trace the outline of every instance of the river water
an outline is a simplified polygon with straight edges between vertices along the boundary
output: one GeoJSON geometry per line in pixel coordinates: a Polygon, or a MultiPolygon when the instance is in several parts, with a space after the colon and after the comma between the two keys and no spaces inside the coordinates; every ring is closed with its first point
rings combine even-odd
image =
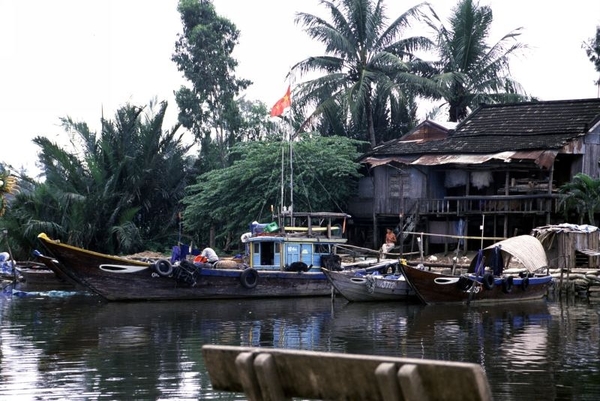
{"type": "Polygon", "coordinates": [[[495,400],[600,400],[600,306],[574,300],[551,300],[511,306],[477,307],[447,306],[426,306],[403,303],[349,303],[338,297],[333,303],[330,298],[224,301],[108,303],[96,296],[80,293],[55,291],[21,294],[8,292],[0,295],[0,399],[39,400],[77,399],[88,400],[245,399],[244,395],[213,391],[202,357],[201,347],[205,344],[254,346],[471,362],[481,364],[486,372],[495,400]]]}

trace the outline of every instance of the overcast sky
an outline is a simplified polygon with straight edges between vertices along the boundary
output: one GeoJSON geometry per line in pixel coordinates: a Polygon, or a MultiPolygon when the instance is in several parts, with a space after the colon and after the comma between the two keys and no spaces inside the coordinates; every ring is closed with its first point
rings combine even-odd
{"type": "MultiPolygon", "coordinates": [[[[38,149],[31,141],[36,136],[46,136],[59,143],[67,143],[69,137],[60,126],[60,117],[68,116],[98,129],[101,114],[111,119],[117,109],[127,103],[146,105],[153,99],[169,101],[168,126],[175,122],[177,111],[173,93],[184,82],[171,59],[176,39],[181,27],[176,0],[149,1],[145,0],[0,0],[0,129],[3,147],[0,160],[17,168],[24,166],[33,173],[38,149]]],[[[568,2],[527,0],[481,0],[480,4],[491,5],[494,15],[492,42],[519,26],[524,28],[520,41],[528,45],[530,50],[510,63],[513,77],[522,84],[528,93],[543,100],[598,98],[598,88],[592,83],[599,78],[580,45],[591,38],[600,22],[600,0],[572,0],[568,2]]],[[[309,56],[321,54],[321,47],[309,38],[294,22],[294,14],[299,11],[325,16],[326,12],[317,0],[214,0],[217,13],[230,19],[242,33],[234,55],[240,64],[236,76],[255,82],[245,93],[247,99],[264,101],[270,107],[284,94],[286,87],[285,76],[293,64],[309,56]]],[[[418,1],[393,0],[386,3],[389,17],[396,17],[418,1]]],[[[445,22],[455,1],[431,0],[432,6],[445,22]]]]}

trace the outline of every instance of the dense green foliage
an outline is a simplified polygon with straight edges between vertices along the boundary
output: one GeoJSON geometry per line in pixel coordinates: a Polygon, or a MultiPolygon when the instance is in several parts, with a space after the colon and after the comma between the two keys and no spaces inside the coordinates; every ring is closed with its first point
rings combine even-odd
{"type": "Polygon", "coordinates": [[[462,120],[481,103],[505,103],[523,100],[521,85],[509,76],[509,59],[525,46],[516,40],[520,34],[520,29],[516,29],[503,36],[497,43],[491,46],[487,44],[493,18],[492,9],[488,6],[480,6],[472,0],[460,0],[454,8],[447,27],[442,24],[435,12],[431,9],[431,17],[427,19],[429,25],[437,34],[435,49],[441,58],[436,63],[438,72],[434,78],[438,86],[439,93],[449,106],[449,121],[457,122],[462,120]]]}
{"type": "Polygon", "coordinates": [[[239,236],[246,231],[251,221],[272,222],[272,211],[277,213],[282,203],[282,187],[287,191],[283,205],[290,206],[290,179],[293,179],[293,202],[295,211],[345,211],[350,194],[354,194],[359,165],[353,161],[358,157],[357,142],[343,137],[324,137],[307,134],[293,142],[293,174],[289,174],[289,144],[278,139],[240,143],[233,150],[237,160],[232,166],[209,172],[199,176],[196,183],[188,187],[188,194],[184,199],[185,206],[184,223],[186,232],[195,234],[196,243],[208,242],[207,236],[212,226],[216,225],[216,238],[220,249],[229,249],[232,242],[239,243],[239,236]],[[282,168],[284,182],[282,186],[282,168]]]}
{"type": "Polygon", "coordinates": [[[241,91],[251,85],[250,81],[236,78],[234,74],[238,62],[230,56],[238,42],[239,32],[233,23],[217,14],[211,1],[182,0],[177,4],[183,26],[183,34],[178,37],[172,59],[192,87],[183,86],[175,93],[179,111],[179,119],[183,126],[191,130],[202,148],[199,159],[202,172],[229,165],[229,150],[239,139],[240,124],[241,120],[239,106],[235,98],[241,91]]]}
{"type": "Polygon", "coordinates": [[[34,141],[40,148],[39,163],[45,176],[45,181],[17,195],[6,217],[8,226],[19,227],[24,237],[32,243],[39,232],[45,232],[50,236],[78,246],[109,253],[129,253],[152,248],[163,250],[174,243],[177,234],[176,215],[188,178],[187,160],[185,154],[188,149],[183,143],[177,126],[164,132],[162,126],[167,104],[162,102],[156,110],[127,105],[118,110],[113,121],[102,119],[101,133],[92,132],[86,123],[75,122],[70,118],[62,119],[65,130],[72,135],[73,152],[68,151],[45,137],[36,137],[34,141]]]}
{"type": "Polygon", "coordinates": [[[579,173],[574,176],[572,181],[561,186],[559,190],[563,196],[560,201],[559,205],[564,212],[566,220],[569,221],[569,214],[574,213],[578,218],[581,225],[586,218],[588,224],[595,225],[595,214],[600,212],[600,179],[595,179],[583,173],[579,173]]]}
{"type": "Polygon", "coordinates": [[[301,105],[316,106],[313,116],[320,116],[325,130],[332,130],[336,133],[368,141],[372,147],[389,138],[390,127],[408,130],[414,125],[415,99],[431,82],[423,78],[428,66],[415,56],[415,51],[428,49],[432,43],[423,36],[403,37],[404,32],[420,14],[423,4],[412,7],[388,25],[383,2],[370,0],[321,1],[330,13],[328,20],[316,15],[305,13],[297,13],[296,22],[301,23],[310,37],[323,43],[326,55],[310,57],[295,64],[291,69],[300,74],[319,72],[326,74],[298,85],[293,95],[301,105]]]}

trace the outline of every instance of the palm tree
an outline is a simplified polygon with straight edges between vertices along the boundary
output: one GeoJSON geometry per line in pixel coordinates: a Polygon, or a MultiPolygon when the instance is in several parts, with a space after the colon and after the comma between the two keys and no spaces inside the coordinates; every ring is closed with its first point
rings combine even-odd
{"type": "Polygon", "coordinates": [[[435,11],[431,9],[431,16],[426,19],[427,23],[436,33],[436,49],[439,54],[438,73],[434,78],[438,84],[441,97],[446,101],[449,107],[449,121],[456,122],[465,118],[467,114],[481,103],[503,103],[523,100],[521,85],[509,76],[509,58],[527,46],[515,40],[520,34],[520,28],[514,30],[505,35],[492,47],[486,43],[493,19],[492,9],[488,6],[480,6],[472,0],[460,0],[449,19],[450,26],[446,28],[440,21],[435,11]]]}
{"type": "Polygon", "coordinates": [[[584,216],[586,216],[589,224],[595,225],[595,213],[600,212],[600,179],[595,179],[583,173],[579,173],[574,176],[572,181],[563,185],[559,188],[559,192],[564,195],[560,200],[559,206],[564,210],[565,214],[574,209],[580,219],[579,223],[583,222],[584,216]]]}
{"type": "Polygon", "coordinates": [[[305,105],[312,104],[317,105],[313,115],[340,117],[339,109],[343,109],[342,118],[349,119],[348,123],[364,133],[371,146],[375,147],[379,141],[375,134],[374,113],[375,105],[386,108],[388,115],[406,105],[413,105],[412,100],[421,88],[428,85],[428,80],[417,74],[416,69],[424,64],[414,55],[415,51],[428,48],[432,43],[423,36],[402,37],[404,30],[420,16],[425,3],[412,7],[388,25],[383,0],[346,0],[334,1],[322,0],[321,4],[329,9],[330,21],[315,15],[297,12],[296,23],[304,24],[307,35],[325,44],[325,55],[310,57],[294,65],[291,70],[303,74],[311,72],[326,72],[323,76],[300,84],[294,94],[295,102],[305,105]]]}
{"type": "Polygon", "coordinates": [[[69,117],[62,119],[64,128],[71,134],[75,152],[71,153],[44,137],[38,137],[33,140],[40,148],[39,161],[43,168],[45,179],[35,190],[17,198],[11,211],[20,220],[23,231],[38,233],[42,231],[75,245],[108,253],[134,252],[172,243],[176,233],[176,218],[189,176],[188,161],[186,155],[190,145],[183,145],[182,133],[177,133],[179,125],[164,131],[162,126],[168,103],[162,102],[155,111],[153,103],[147,108],[128,105],[121,107],[113,120],[102,119],[101,133],[93,132],[86,123],[75,122],[69,117]]]}

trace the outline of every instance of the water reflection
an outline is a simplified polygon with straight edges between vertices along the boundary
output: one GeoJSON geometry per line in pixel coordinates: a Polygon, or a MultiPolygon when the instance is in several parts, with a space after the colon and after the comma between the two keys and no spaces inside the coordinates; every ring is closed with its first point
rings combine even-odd
{"type": "Polygon", "coordinates": [[[224,394],[212,391],[201,354],[202,344],[216,344],[299,349],[473,362],[484,366],[496,399],[524,400],[528,399],[597,399],[600,394],[599,318],[598,309],[586,304],[567,304],[563,302],[546,302],[484,307],[427,306],[403,303],[348,303],[338,299],[334,304],[327,298],[284,300],[118,303],[107,303],[94,296],[78,295],[66,297],[0,297],[0,398],[59,399],[69,398],[150,399],[178,398],[183,399],[244,399],[243,395],[224,394]]]}

